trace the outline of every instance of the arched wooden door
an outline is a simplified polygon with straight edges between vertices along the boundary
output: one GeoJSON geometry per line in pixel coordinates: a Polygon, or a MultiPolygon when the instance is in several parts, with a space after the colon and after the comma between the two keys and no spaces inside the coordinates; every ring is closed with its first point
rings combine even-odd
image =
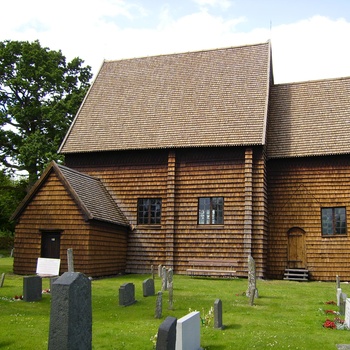
{"type": "Polygon", "coordinates": [[[307,267],[306,257],[305,238],[305,231],[298,227],[292,227],[288,232],[288,268],[292,269],[299,268],[303,269],[307,267]]]}

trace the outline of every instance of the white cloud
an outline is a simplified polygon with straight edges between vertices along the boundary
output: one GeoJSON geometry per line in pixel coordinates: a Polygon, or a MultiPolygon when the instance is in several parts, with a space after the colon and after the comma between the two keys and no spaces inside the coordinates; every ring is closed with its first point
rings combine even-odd
{"type": "Polygon", "coordinates": [[[264,28],[257,28],[248,32],[239,32],[239,24],[245,21],[244,17],[225,19],[221,16],[212,14],[210,8],[216,6],[222,9],[229,7],[230,2],[226,0],[195,0],[200,6],[198,11],[176,18],[168,6],[163,7],[161,12],[152,13],[152,8],[144,8],[128,1],[118,0],[51,0],[49,7],[46,0],[15,0],[2,4],[2,29],[0,35],[0,40],[39,40],[42,45],[54,50],[61,50],[68,60],[79,55],[86,63],[92,65],[95,74],[105,59],[117,59],[233,46],[264,42],[271,39],[272,45],[274,73],[276,82],[285,82],[343,76],[350,76],[350,57],[348,41],[350,34],[350,23],[342,19],[334,20],[318,16],[295,23],[273,27],[271,31],[264,28]],[[146,27],[135,27],[139,19],[153,20],[153,25],[146,27]]]}

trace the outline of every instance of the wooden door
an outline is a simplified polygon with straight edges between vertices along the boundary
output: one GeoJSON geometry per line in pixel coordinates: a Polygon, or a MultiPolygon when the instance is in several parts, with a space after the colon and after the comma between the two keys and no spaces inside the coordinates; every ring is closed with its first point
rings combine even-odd
{"type": "Polygon", "coordinates": [[[306,268],[306,261],[305,240],[305,231],[298,227],[292,227],[288,232],[288,268],[306,268]]]}
{"type": "Polygon", "coordinates": [[[60,233],[58,232],[43,232],[42,235],[41,257],[48,258],[54,258],[59,259],[60,257],[60,233]]]}

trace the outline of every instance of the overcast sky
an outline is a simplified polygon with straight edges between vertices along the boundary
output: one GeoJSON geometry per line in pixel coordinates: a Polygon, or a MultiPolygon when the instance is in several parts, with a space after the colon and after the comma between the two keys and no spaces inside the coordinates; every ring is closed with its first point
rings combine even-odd
{"type": "Polygon", "coordinates": [[[39,40],[42,46],[55,50],[61,50],[68,60],[78,56],[91,66],[94,74],[98,71],[104,59],[110,60],[236,46],[271,41],[272,47],[274,78],[277,83],[350,76],[350,0],[163,0],[12,0],[1,2],[1,21],[0,40],[23,40],[30,41],[39,40]]]}

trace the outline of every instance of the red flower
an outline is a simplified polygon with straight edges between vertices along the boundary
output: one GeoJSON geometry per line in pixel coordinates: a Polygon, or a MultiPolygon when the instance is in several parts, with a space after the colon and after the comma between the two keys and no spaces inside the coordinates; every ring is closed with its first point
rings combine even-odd
{"type": "Polygon", "coordinates": [[[332,321],[328,319],[323,323],[323,327],[328,328],[336,329],[336,325],[335,322],[332,321]]]}

